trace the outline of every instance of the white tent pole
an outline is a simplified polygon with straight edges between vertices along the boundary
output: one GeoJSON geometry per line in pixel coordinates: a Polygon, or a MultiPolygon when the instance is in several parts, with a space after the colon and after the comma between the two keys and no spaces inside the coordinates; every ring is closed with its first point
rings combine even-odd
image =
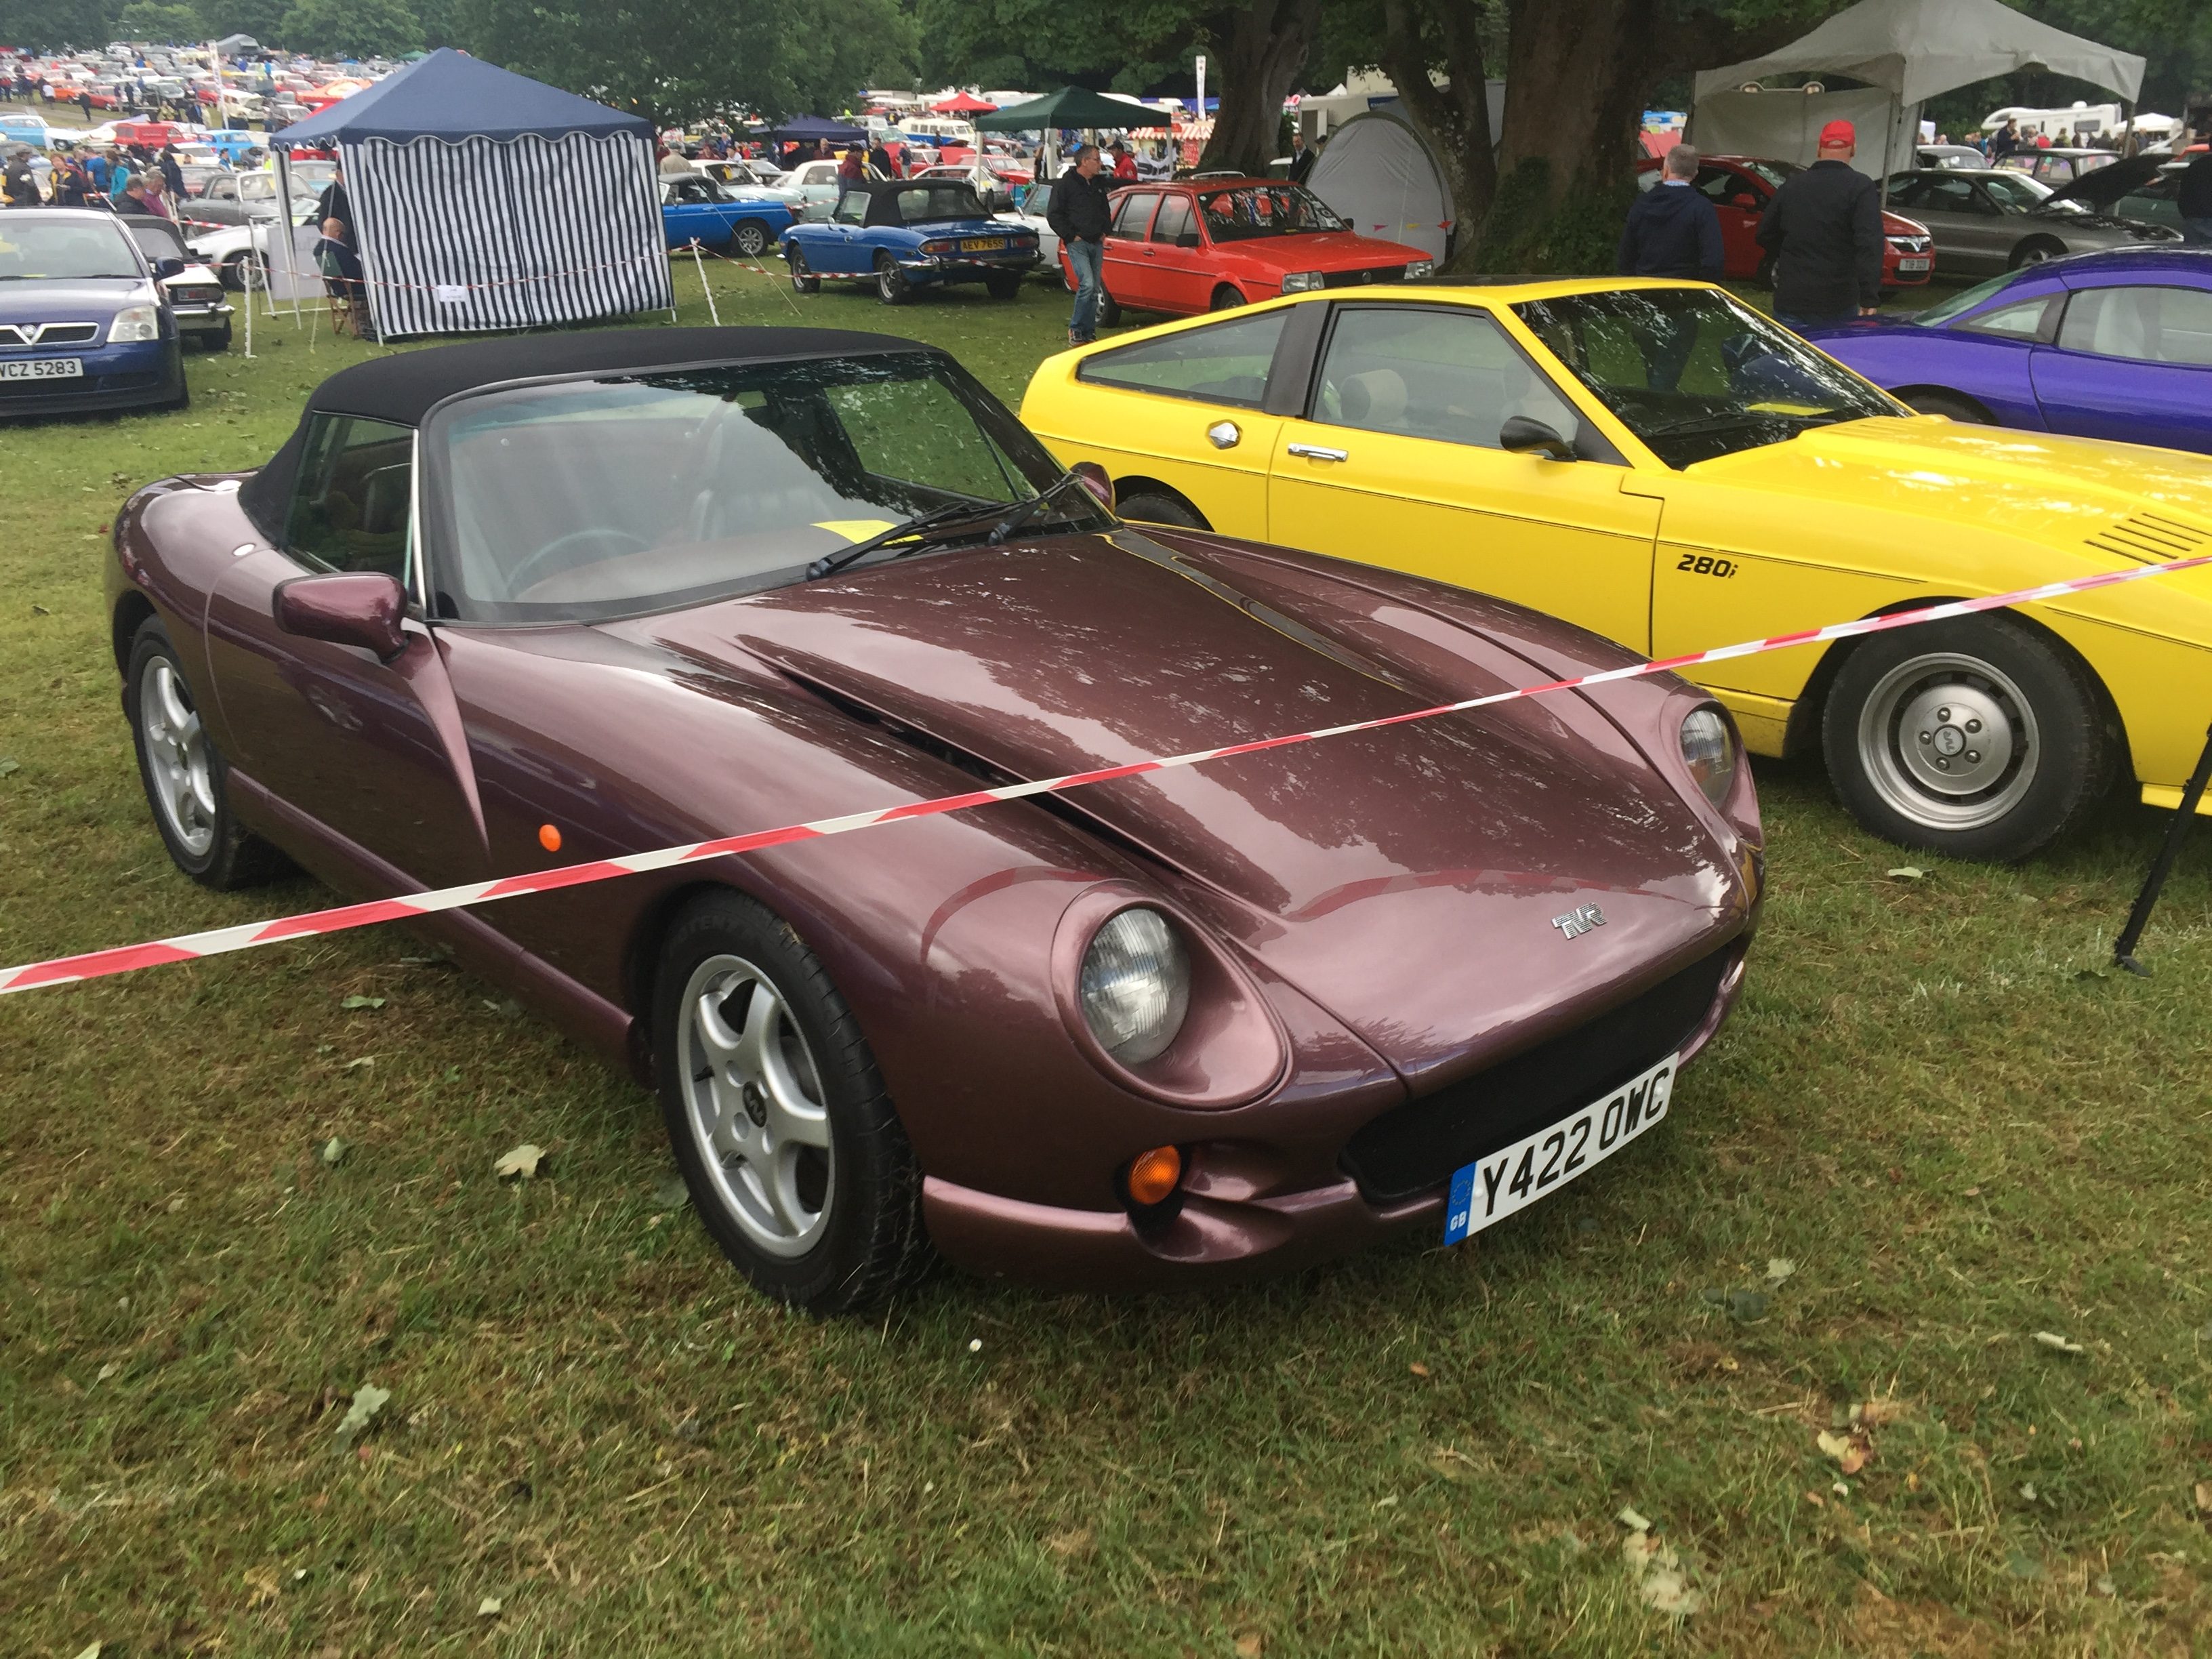
{"type": "Polygon", "coordinates": [[[709,306],[712,326],[720,327],[718,307],[704,273],[703,261],[698,240],[695,237],[690,240],[690,246],[703,293],[709,306]]]}
{"type": "MultiPolygon", "coordinates": [[[[279,214],[277,222],[269,228],[272,236],[281,232],[284,247],[284,264],[295,327],[300,320],[300,283],[295,263],[296,215],[291,193],[289,144],[281,141],[281,135],[272,135],[276,173],[279,214]]],[[[271,296],[272,316],[275,313],[273,290],[271,296]]]]}

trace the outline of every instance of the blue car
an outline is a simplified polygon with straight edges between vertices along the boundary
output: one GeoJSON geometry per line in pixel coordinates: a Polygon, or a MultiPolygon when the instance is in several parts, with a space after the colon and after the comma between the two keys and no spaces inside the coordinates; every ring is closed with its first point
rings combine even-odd
{"type": "Polygon", "coordinates": [[[662,219],[667,248],[681,250],[695,240],[705,248],[730,251],[752,259],[764,255],[781,233],[795,222],[791,209],[774,198],[756,192],[728,190],[704,175],[682,175],[662,179],[662,219]]]}
{"type": "Polygon", "coordinates": [[[827,222],[800,223],[783,232],[781,247],[794,286],[802,293],[817,292],[823,278],[870,280],[884,304],[906,304],[921,288],[981,280],[994,300],[1017,298],[1024,275],[1038,264],[1041,257],[1035,231],[994,218],[966,180],[848,180],[827,222]]]}
{"type": "Polygon", "coordinates": [[[177,322],[163,294],[161,279],[183,270],[181,260],[149,265],[114,214],[85,209],[19,209],[0,214],[0,416],[184,407],[188,400],[177,322]]]}
{"type": "Polygon", "coordinates": [[[1807,332],[1820,348],[1920,410],[1959,420],[2212,453],[2212,249],[2172,247],[2091,252],[2025,266],[1907,319],[1866,319],[1807,332]]]}

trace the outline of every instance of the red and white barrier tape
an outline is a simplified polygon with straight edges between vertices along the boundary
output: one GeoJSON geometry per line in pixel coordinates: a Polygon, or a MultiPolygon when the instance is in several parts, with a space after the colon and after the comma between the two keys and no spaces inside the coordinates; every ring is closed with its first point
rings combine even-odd
{"type": "Polygon", "coordinates": [[[1826,642],[1988,611],[2212,566],[2210,554],[1814,629],[1511,690],[1370,720],[929,799],[497,879],[393,897],[0,969],[0,994],[35,989],[582,884],[932,816],[1466,712],[1517,700],[1808,644],[1826,642]]]}

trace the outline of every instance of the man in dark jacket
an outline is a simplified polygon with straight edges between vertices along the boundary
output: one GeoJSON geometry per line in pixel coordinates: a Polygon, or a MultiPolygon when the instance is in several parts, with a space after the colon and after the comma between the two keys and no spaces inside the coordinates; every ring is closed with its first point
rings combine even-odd
{"type": "Polygon", "coordinates": [[[1665,155],[1659,184],[1638,196],[1631,206],[1619,246],[1617,266],[1620,275],[1720,282],[1724,273],[1725,251],[1720,222],[1711,201],[1692,184],[1701,161],[1697,150],[1680,143],[1665,155]]]}
{"type": "Polygon", "coordinates": [[[1873,313],[1881,304],[1884,240],[1879,186],[1849,165],[1856,147],[1855,130],[1849,121],[1834,120],[1823,126],[1819,141],[1819,158],[1814,166],[1786,179],[1765,210],[1755,240],[1774,256],[1774,316],[1787,327],[1800,328],[1829,325],[1873,313]]]}
{"type": "Polygon", "coordinates": [[[1103,283],[1103,240],[1111,217],[1108,180],[1102,173],[1101,155],[1097,145],[1081,145],[1074,152],[1074,164],[1055,182],[1047,210],[1047,222],[1060,240],[1078,283],[1069,328],[1069,342],[1072,346],[1090,343],[1096,337],[1096,318],[1103,283]]]}
{"type": "Polygon", "coordinates": [[[2181,173],[2175,195],[2185,236],[2193,245],[2212,246],[2212,151],[2197,156],[2181,173]]]}

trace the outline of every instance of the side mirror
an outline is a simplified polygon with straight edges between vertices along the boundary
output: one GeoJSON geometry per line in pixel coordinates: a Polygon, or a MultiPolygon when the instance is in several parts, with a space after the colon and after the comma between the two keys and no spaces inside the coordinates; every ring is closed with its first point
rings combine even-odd
{"type": "Polygon", "coordinates": [[[1090,461],[1078,461],[1069,469],[1081,482],[1085,488],[1110,514],[1115,508],[1115,490],[1110,476],[1103,466],[1097,463],[1090,461]]]}
{"type": "Polygon", "coordinates": [[[1178,235],[1175,244],[1178,248],[1188,249],[1196,249],[1202,244],[1200,234],[1194,230],[1188,230],[1178,235]]]}
{"type": "Polygon", "coordinates": [[[1759,198],[1753,192],[1747,191],[1735,193],[1730,198],[1731,204],[1741,209],[1755,210],[1759,205],[1759,198]]]}
{"type": "Polygon", "coordinates": [[[186,262],[181,258],[174,256],[162,256],[153,261],[153,270],[156,280],[166,280],[182,274],[186,267],[186,262]]]}
{"type": "Polygon", "coordinates": [[[1515,416],[1505,419],[1499,431],[1499,447],[1505,451],[1516,453],[1534,453],[1553,460],[1570,461],[1578,459],[1573,445],[1549,424],[1522,416],[1515,416]]]}
{"type": "Polygon", "coordinates": [[[386,662],[404,651],[408,641],[400,624],[406,607],[404,591],[394,577],[378,572],[344,572],[294,579],[275,589],[271,607],[276,622],[285,632],[328,643],[356,647],[371,652],[386,662]]]}

